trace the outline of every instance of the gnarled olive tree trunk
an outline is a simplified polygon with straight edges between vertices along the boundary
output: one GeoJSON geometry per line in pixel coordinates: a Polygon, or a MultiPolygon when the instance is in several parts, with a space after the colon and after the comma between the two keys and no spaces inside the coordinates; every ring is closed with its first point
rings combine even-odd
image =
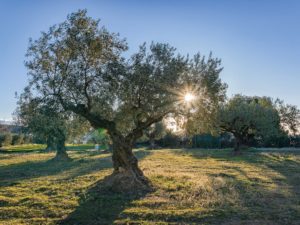
{"type": "Polygon", "coordinates": [[[138,165],[138,161],[137,159],[133,153],[132,148],[133,150],[133,144],[131,140],[126,140],[125,138],[118,136],[114,136],[112,137],[113,141],[113,153],[112,157],[114,170],[115,173],[124,172],[128,172],[137,178],[144,176],[142,171],[139,169],[138,165]]]}
{"type": "Polygon", "coordinates": [[[147,122],[140,122],[134,130],[126,136],[116,129],[116,122],[110,121],[103,119],[96,114],[90,113],[84,106],[80,106],[80,105],[74,108],[71,108],[74,112],[81,115],[87,119],[95,129],[96,128],[104,127],[107,131],[112,141],[112,159],[114,171],[112,175],[105,177],[105,183],[111,188],[116,191],[125,192],[129,192],[138,190],[146,190],[148,191],[153,189],[151,185],[149,180],[145,177],[142,171],[138,165],[138,160],[133,153],[133,148],[135,141],[143,135],[143,130],[159,120],[161,120],[162,116],[158,118],[151,120],[147,122]]]}
{"type": "Polygon", "coordinates": [[[133,148],[134,140],[130,139],[127,139],[120,135],[113,135],[111,136],[113,143],[112,148],[113,146],[112,158],[114,171],[112,176],[116,176],[114,182],[112,185],[117,188],[117,183],[122,186],[122,191],[128,191],[129,188],[133,191],[138,188],[147,188],[148,190],[150,184],[148,179],[144,175],[142,171],[138,165],[138,160],[133,153],[133,148]]]}

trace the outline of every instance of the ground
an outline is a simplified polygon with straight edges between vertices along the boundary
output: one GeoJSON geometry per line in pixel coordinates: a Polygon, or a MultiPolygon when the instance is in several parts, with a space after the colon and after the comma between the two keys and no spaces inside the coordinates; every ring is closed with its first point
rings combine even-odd
{"type": "Polygon", "coordinates": [[[69,146],[69,155],[73,160],[69,162],[59,162],[50,160],[55,153],[42,153],[36,145],[34,150],[18,148],[9,151],[5,150],[0,153],[0,224],[82,224],[86,225],[101,224],[226,224],[269,225],[300,224],[300,150],[255,149],[245,150],[241,156],[232,156],[231,150],[172,149],[150,150],[136,149],[135,153],[140,160],[141,167],[156,189],[152,192],[133,195],[112,193],[100,191],[103,178],[112,172],[111,158],[110,154],[101,151],[89,150],[89,146],[77,147],[69,146]]]}

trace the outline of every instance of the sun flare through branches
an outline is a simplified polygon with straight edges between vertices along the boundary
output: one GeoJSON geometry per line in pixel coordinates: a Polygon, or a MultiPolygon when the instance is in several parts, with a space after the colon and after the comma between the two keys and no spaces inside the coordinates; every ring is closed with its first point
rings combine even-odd
{"type": "Polygon", "coordinates": [[[195,98],[195,96],[191,93],[186,93],[184,97],[184,101],[186,102],[190,102],[194,100],[195,98]]]}
{"type": "Polygon", "coordinates": [[[189,85],[181,89],[181,90],[178,95],[179,98],[178,99],[180,102],[180,104],[187,106],[187,105],[190,106],[194,105],[198,98],[199,90],[195,88],[194,87],[189,85]]]}

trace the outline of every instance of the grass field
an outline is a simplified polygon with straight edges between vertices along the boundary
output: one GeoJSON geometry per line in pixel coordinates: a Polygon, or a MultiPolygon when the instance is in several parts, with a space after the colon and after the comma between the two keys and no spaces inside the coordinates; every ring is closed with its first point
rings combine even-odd
{"type": "MultiPolygon", "coordinates": [[[[28,144],[24,145],[21,145],[7,146],[0,148],[0,153],[20,153],[37,152],[44,151],[44,150],[46,147],[46,145],[42,144],[28,144]]],[[[95,145],[91,144],[79,144],[81,145],[75,144],[67,144],[66,147],[69,150],[82,150],[93,149],[95,145]]]]}
{"type": "Polygon", "coordinates": [[[167,150],[135,150],[136,155],[140,158],[140,165],[157,189],[153,192],[133,196],[99,191],[102,179],[112,172],[110,154],[86,149],[73,151],[69,146],[69,155],[74,159],[70,162],[59,162],[50,160],[55,153],[45,153],[32,151],[0,154],[0,224],[82,224],[86,225],[101,224],[224,224],[287,225],[300,224],[300,151],[256,150],[246,150],[242,156],[232,157],[229,150],[167,150]]]}

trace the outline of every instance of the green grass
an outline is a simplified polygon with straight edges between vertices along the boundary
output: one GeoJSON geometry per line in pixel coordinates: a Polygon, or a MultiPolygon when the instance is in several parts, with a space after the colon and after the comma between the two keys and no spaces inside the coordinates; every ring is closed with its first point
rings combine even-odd
{"type": "Polygon", "coordinates": [[[1,151],[5,151],[10,153],[15,152],[24,152],[39,151],[45,149],[46,145],[40,144],[25,144],[23,145],[6,146],[5,146],[1,148],[1,151]]]}
{"type": "MultiPolygon", "coordinates": [[[[25,144],[23,145],[17,145],[5,146],[0,149],[0,152],[7,153],[29,153],[35,151],[35,152],[42,151],[46,148],[46,145],[42,144],[25,144]]],[[[69,150],[83,150],[94,149],[96,145],[92,144],[67,144],[66,147],[69,150]]]]}
{"type": "Polygon", "coordinates": [[[0,153],[0,224],[114,224],[247,224],[268,225],[279,224],[300,224],[300,150],[286,151],[275,150],[260,150],[252,149],[245,151],[243,155],[235,157],[231,156],[230,150],[181,150],[136,150],[135,152],[140,159],[140,166],[156,188],[154,192],[133,196],[99,191],[102,179],[112,172],[110,154],[83,148],[81,151],[69,151],[69,155],[74,159],[70,162],[56,162],[50,160],[55,153],[30,152],[26,154],[15,153],[11,154],[0,153]]]}

